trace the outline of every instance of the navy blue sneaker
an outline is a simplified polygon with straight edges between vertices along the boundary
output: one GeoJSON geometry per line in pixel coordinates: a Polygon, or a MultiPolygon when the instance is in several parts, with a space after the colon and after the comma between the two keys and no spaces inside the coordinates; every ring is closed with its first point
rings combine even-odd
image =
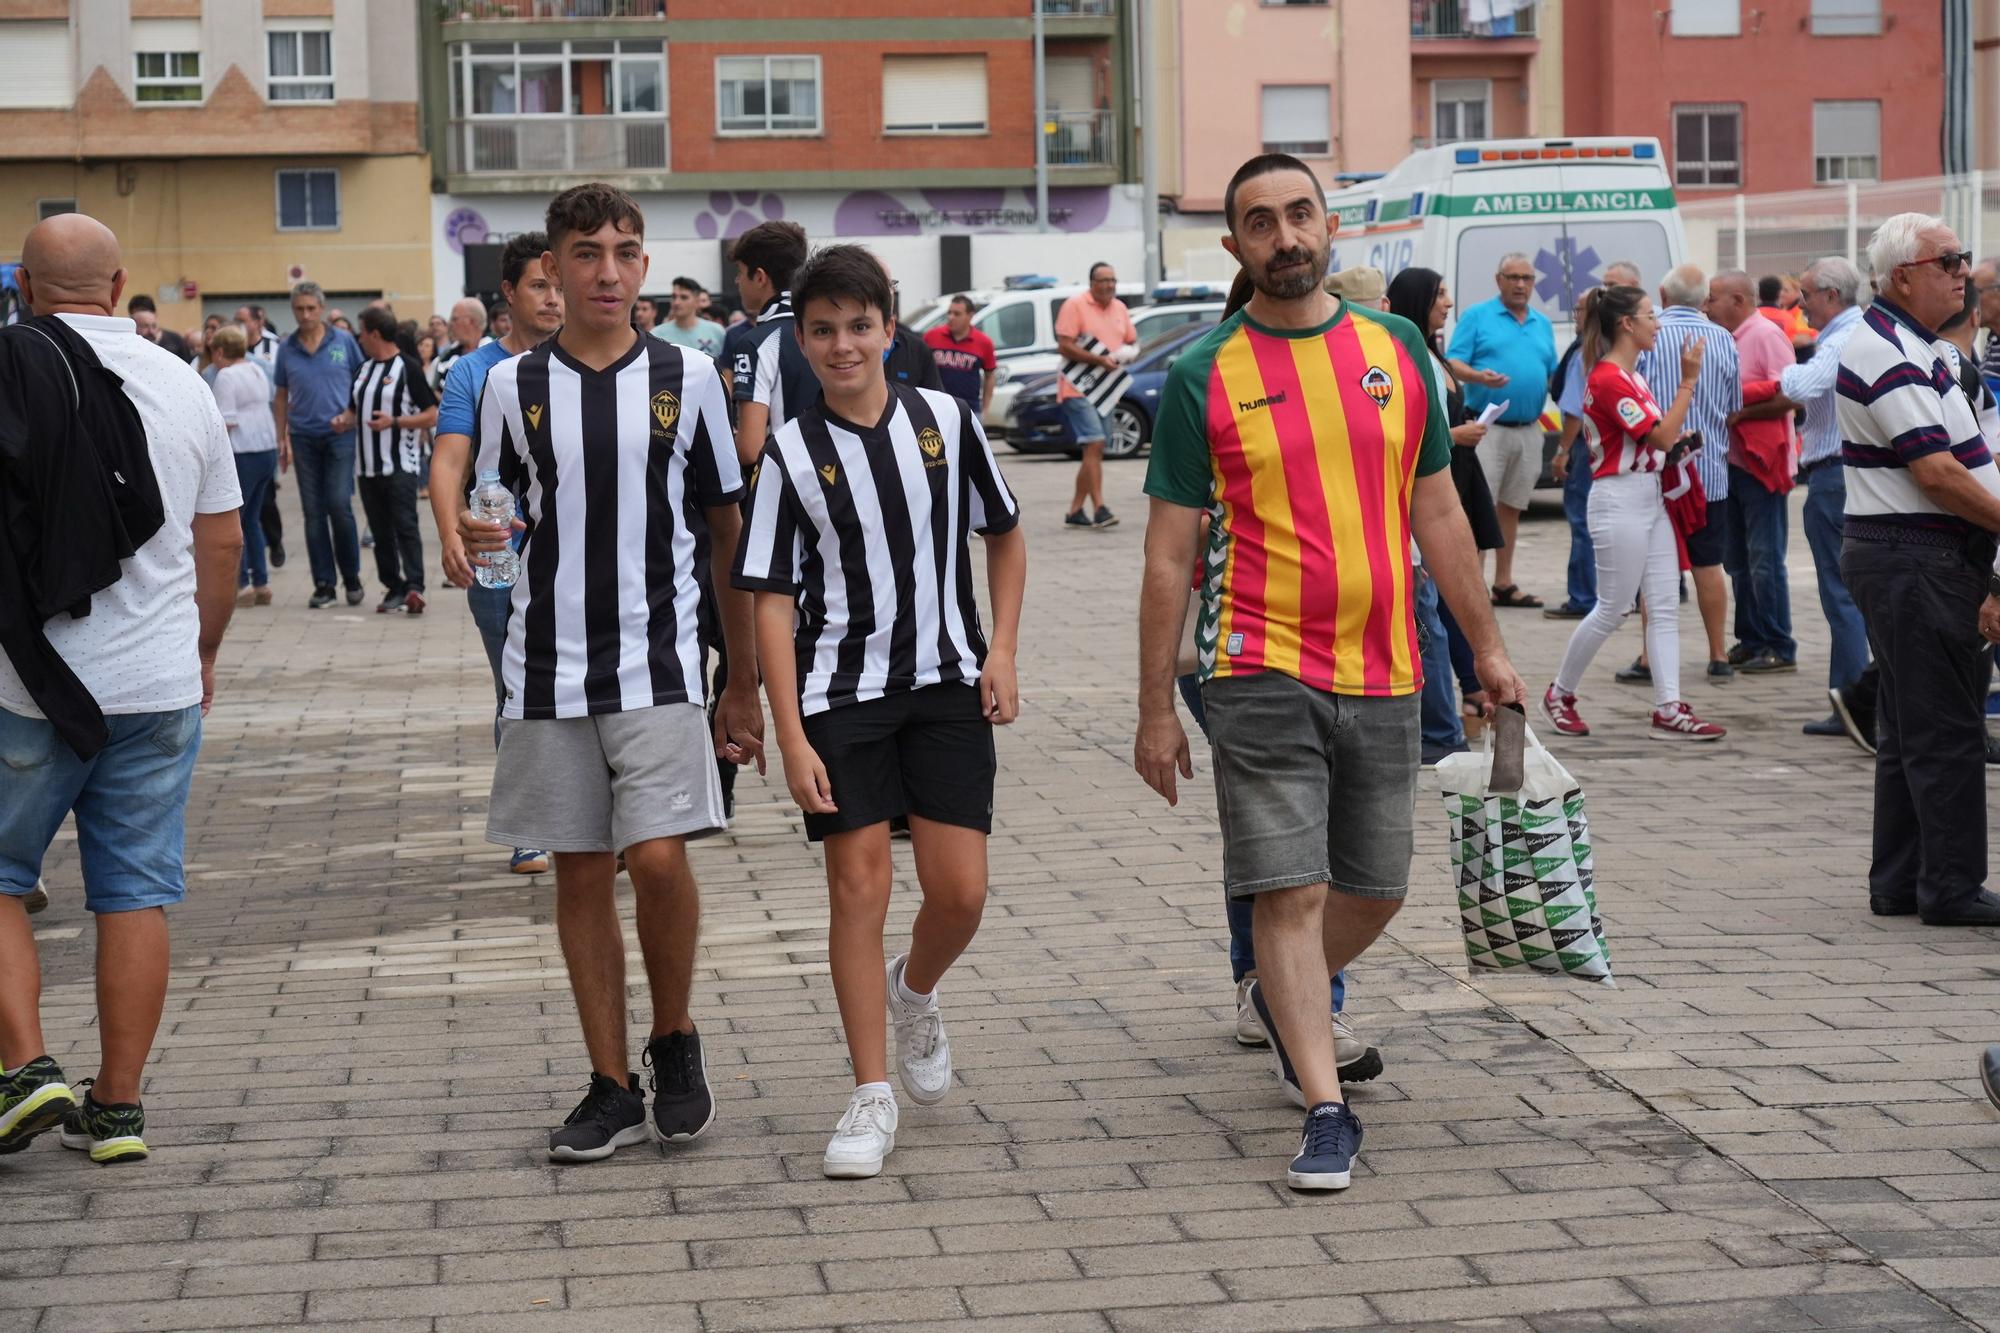
{"type": "Polygon", "coordinates": [[[1262,993],[1261,980],[1251,980],[1248,989],[1248,997],[1268,1038],[1270,1050],[1274,1056],[1278,1077],[1287,1099],[1302,1108],[1307,1105],[1304,1095],[1262,993]]]}
{"type": "Polygon", "coordinates": [[[1980,1067],[1980,1075],[1985,1092],[1997,1110],[2000,1110],[2000,1045],[1992,1045],[1987,1048],[1982,1057],[1980,1067]]]}
{"type": "Polygon", "coordinates": [[[1346,1189],[1351,1182],[1351,1168],[1358,1155],[1364,1131],[1359,1121],[1345,1105],[1335,1102],[1324,1102],[1312,1108],[1307,1114],[1298,1153],[1289,1165],[1286,1181],[1290,1188],[1300,1191],[1334,1191],[1346,1189]]]}

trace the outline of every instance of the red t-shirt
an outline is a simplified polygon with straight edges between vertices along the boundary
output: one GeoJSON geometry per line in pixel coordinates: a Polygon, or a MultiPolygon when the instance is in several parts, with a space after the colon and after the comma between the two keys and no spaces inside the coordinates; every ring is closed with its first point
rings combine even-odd
{"type": "Polygon", "coordinates": [[[995,349],[989,336],[977,329],[968,330],[968,337],[962,341],[953,337],[948,326],[941,323],[925,331],[924,342],[932,351],[942,385],[946,391],[978,407],[982,396],[982,372],[992,374],[997,368],[995,349]]]}
{"type": "Polygon", "coordinates": [[[1661,468],[1662,453],[1645,442],[1663,415],[1644,378],[1635,372],[1628,372],[1608,358],[1598,361],[1587,377],[1584,398],[1583,430],[1593,463],[1594,478],[1628,472],[1656,472],[1661,468]]]}

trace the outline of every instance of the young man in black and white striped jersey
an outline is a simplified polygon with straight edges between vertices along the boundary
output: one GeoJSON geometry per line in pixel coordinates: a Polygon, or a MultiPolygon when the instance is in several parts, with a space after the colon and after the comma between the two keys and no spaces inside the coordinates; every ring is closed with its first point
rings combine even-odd
{"type": "MultiPolygon", "coordinates": [[[[558,930],[593,1070],[588,1095],[548,1141],[552,1160],[595,1161],[648,1136],[645,1102],[628,1062],[624,940],[613,897],[615,854],[623,853],[635,887],[638,931],[654,1007],[645,1061],[653,1067],[653,1134],[662,1140],[691,1140],[709,1125],[715,1109],[689,1004],[700,906],[684,843],[725,827],[714,757],[761,764],[762,720],[753,677],[726,689],[711,733],[705,711],[697,610],[710,556],[727,568],[740,531],[741,474],[730,439],[721,380],[708,357],[635,331],[630,312],[647,270],[641,212],[625,193],[598,182],[569,189],[549,205],[545,265],[564,295],[565,321],[556,337],[489,370],[481,404],[478,469],[494,469],[523,502],[521,576],[514,586],[503,665],[502,732],[487,826],[490,842],[549,849],[555,860],[558,930]]],[[[721,589],[722,630],[740,661],[752,652],[749,597],[721,589]]],[[[457,517],[468,553],[493,553],[506,543],[502,528],[457,517]]]]}
{"type": "Polygon", "coordinates": [[[359,316],[357,340],[367,361],[354,380],[351,392],[357,428],[356,461],[357,487],[370,531],[374,532],[377,573],[386,588],[376,612],[403,611],[414,616],[425,610],[423,550],[416,507],[423,473],[420,431],[436,423],[438,401],[416,359],[397,346],[397,319],[389,309],[371,306],[359,316]]]}
{"type": "Polygon", "coordinates": [[[1019,709],[1014,655],[1027,562],[1018,509],[969,406],[948,394],[887,383],[883,358],[894,332],[888,276],[867,249],[845,245],[826,248],[807,262],[793,288],[801,342],[823,391],[766,445],[756,470],[735,585],[755,592],[759,656],[791,792],[805,813],[808,837],[825,845],[831,905],[830,965],[857,1084],[822,1161],[828,1177],[873,1177],[894,1145],[899,1111],[890,1085],[882,1019],[885,1003],[896,1030],[901,1083],[912,1101],[934,1105],[950,1090],[951,1064],[935,989],[970,941],[983,912],[996,761],[991,727],[1012,722],[1019,709]],[[923,899],[909,952],[884,965],[883,926],[891,887],[890,820],[908,816],[923,899]],[[990,645],[983,634],[968,548],[972,532],[984,535],[993,627],[990,645]]]}

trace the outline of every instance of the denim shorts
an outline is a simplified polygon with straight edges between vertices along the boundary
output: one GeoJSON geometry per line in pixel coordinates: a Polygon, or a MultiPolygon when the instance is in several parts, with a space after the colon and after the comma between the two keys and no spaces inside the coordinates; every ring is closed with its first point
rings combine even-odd
{"type": "Polygon", "coordinates": [[[1201,688],[1212,749],[1224,850],[1224,888],[1236,899],[1275,889],[1323,883],[1340,892],[1373,899],[1400,900],[1406,896],[1414,844],[1414,806],[1420,755],[1420,694],[1380,698],[1339,695],[1312,688],[1281,672],[1270,671],[1211,680],[1201,688]]]}
{"type": "Polygon", "coordinates": [[[31,892],[41,876],[44,856],[67,815],[74,810],[87,909],[93,913],[126,912],[179,903],[185,895],[184,860],[185,810],[201,735],[201,710],[196,705],[173,711],[108,716],[109,742],[90,761],[79,760],[51,723],[0,709],[0,893],[18,896],[31,892]]]}
{"type": "Polygon", "coordinates": [[[1105,441],[1107,433],[1101,415],[1087,398],[1075,397],[1063,401],[1060,405],[1065,422],[1075,443],[1082,444],[1105,441]]]}

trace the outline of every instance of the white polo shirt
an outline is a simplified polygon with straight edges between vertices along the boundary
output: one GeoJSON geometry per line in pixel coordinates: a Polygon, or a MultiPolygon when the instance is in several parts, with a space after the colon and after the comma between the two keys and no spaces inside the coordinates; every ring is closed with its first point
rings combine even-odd
{"type": "MultiPolygon", "coordinates": [[[[85,338],[107,369],[120,376],[145,430],[166,517],[160,529],[122,565],[121,580],[93,596],[89,616],[77,620],[63,612],[45,624],[43,633],[107,715],[164,712],[188,707],[202,700],[191,520],[196,513],[224,513],[240,508],[241,498],[229,437],[214,397],[199,375],[179,358],[138,335],[130,318],[66,314],[58,316],[85,338]]],[[[0,652],[0,706],[19,716],[41,717],[11,662],[0,652]]]]}

